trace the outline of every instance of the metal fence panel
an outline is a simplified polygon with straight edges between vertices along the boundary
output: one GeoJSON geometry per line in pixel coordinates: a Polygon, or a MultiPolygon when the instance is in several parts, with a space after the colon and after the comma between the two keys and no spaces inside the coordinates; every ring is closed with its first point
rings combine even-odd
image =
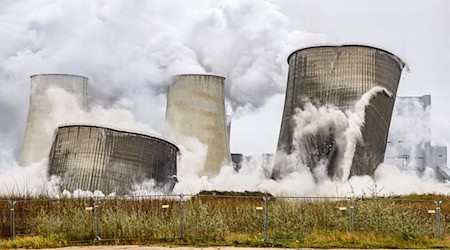
{"type": "Polygon", "coordinates": [[[0,237],[5,239],[6,238],[10,238],[11,236],[11,213],[10,209],[11,209],[9,201],[5,200],[1,200],[0,203],[0,237]]]}
{"type": "Polygon", "coordinates": [[[122,239],[133,240],[156,239],[171,239],[180,237],[180,205],[179,196],[147,196],[145,197],[106,198],[99,199],[98,203],[99,229],[99,238],[102,240],[109,240],[122,239]]]}
{"type": "Polygon", "coordinates": [[[278,197],[270,199],[268,213],[268,238],[272,240],[297,240],[301,241],[308,235],[313,232],[328,231],[346,231],[350,229],[350,217],[349,200],[345,198],[288,198],[278,197]]]}
{"type": "Polygon", "coordinates": [[[312,234],[319,234],[345,231],[377,236],[391,236],[406,239],[439,239],[448,240],[450,236],[450,200],[439,201],[384,198],[362,198],[358,199],[340,198],[321,198],[254,196],[208,195],[159,195],[161,196],[61,199],[21,199],[0,201],[0,237],[4,239],[20,236],[48,235],[57,234],[70,241],[117,240],[186,239],[211,240],[215,241],[278,240],[292,240],[301,241],[312,234]]]}
{"type": "Polygon", "coordinates": [[[415,239],[421,237],[427,237],[431,238],[435,237],[435,205],[434,201],[425,201],[377,198],[379,199],[358,199],[355,203],[355,231],[361,233],[379,235],[391,235],[406,239],[415,239]]]}
{"type": "Polygon", "coordinates": [[[442,240],[446,240],[446,241],[450,240],[450,200],[443,200],[441,204],[441,229],[442,240]]]}
{"type": "Polygon", "coordinates": [[[264,201],[262,197],[226,196],[204,195],[188,196],[184,204],[184,234],[186,238],[198,239],[219,240],[229,239],[236,240],[247,238],[251,238],[264,239],[264,201]]]}
{"type": "Polygon", "coordinates": [[[59,234],[72,241],[84,240],[93,237],[92,222],[92,213],[85,208],[92,205],[92,201],[88,199],[65,199],[49,200],[45,199],[41,200],[22,199],[15,201],[14,207],[14,226],[15,235],[20,236],[29,236],[40,235],[47,236],[53,234],[59,234]]]}

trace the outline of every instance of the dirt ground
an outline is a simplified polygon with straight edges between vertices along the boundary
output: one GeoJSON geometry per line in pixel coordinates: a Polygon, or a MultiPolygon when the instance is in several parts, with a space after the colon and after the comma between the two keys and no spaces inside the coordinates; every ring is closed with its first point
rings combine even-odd
{"type": "MultiPolygon", "coordinates": [[[[279,250],[282,248],[255,248],[233,247],[211,247],[205,248],[183,247],[173,247],[151,246],[147,246],[127,245],[122,246],[92,246],[70,247],[60,248],[44,249],[47,250],[61,249],[68,250],[105,250],[109,249],[116,250],[269,250],[273,249],[279,250]]],[[[312,249],[302,248],[305,250],[312,250],[312,249]]],[[[332,250],[331,248],[326,250],[332,250]]],[[[296,249],[299,250],[301,249],[296,249]]],[[[339,249],[342,250],[344,249],[339,249]]]]}
{"type": "Polygon", "coordinates": [[[86,246],[70,247],[58,248],[44,249],[47,250],[61,249],[68,250],[105,250],[109,249],[116,250],[248,250],[277,249],[275,248],[254,248],[232,247],[211,247],[205,248],[183,247],[173,247],[151,246],[147,246],[129,245],[125,245],[123,246],[86,246]]]}

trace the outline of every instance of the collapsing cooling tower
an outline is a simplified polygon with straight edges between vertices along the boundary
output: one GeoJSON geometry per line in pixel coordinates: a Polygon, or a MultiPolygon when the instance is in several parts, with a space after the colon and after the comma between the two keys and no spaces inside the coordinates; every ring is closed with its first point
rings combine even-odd
{"type": "Polygon", "coordinates": [[[194,137],[207,147],[207,152],[202,174],[207,175],[214,175],[219,173],[222,163],[230,163],[231,159],[227,131],[227,125],[224,101],[224,78],[219,76],[190,74],[188,75],[178,75],[174,77],[173,82],[169,88],[167,98],[166,125],[166,132],[177,142],[183,143],[182,137],[194,137]]]}
{"type": "Polygon", "coordinates": [[[177,157],[179,150],[175,145],[165,140],[152,136],[103,127],[87,125],[71,125],[59,127],[55,133],[55,138],[49,156],[49,174],[61,177],[61,189],[72,191],[78,189],[93,191],[99,190],[106,194],[113,192],[120,194],[125,194],[132,189],[132,184],[139,184],[146,180],[154,179],[155,183],[154,188],[164,192],[172,191],[176,181],[177,157]]]}
{"type": "Polygon", "coordinates": [[[42,74],[31,76],[31,88],[27,124],[19,164],[21,166],[27,166],[33,163],[38,162],[47,156],[52,143],[53,132],[45,127],[45,123],[53,109],[52,101],[49,97],[47,91],[51,88],[61,88],[75,97],[77,103],[72,103],[69,105],[78,105],[81,109],[86,111],[88,107],[87,89],[88,85],[88,78],[80,76],[60,74],[42,74]]]}
{"type": "MultiPolygon", "coordinates": [[[[373,174],[378,164],[383,161],[389,127],[396,94],[399,81],[404,64],[398,57],[386,51],[374,47],[354,45],[344,45],[342,46],[321,46],[305,48],[294,52],[288,57],[289,69],[284,109],[277,151],[277,158],[284,154],[290,154],[297,150],[303,164],[310,168],[313,172],[318,165],[324,165],[329,176],[334,177],[339,175],[338,166],[343,160],[337,160],[338,155],[345,155],[342,151],[347,149],[340,148],[336,141],[337,135],[333,132],[336,128],[328,127],[319,127],[312,132],[304,131],[300,142],[295,140],[295,135],[299,133],[295,119],[296,112],[301,111],[311,104],[318,108],[327,105],[333,105],[342,111],[353,108],[365,93],[376,91],[370,98],[368,105],[365,105],[364,122],[360,128],[362,136],[355,145],[353,158],[347,176],[339,176],[346,179],[352,175],[358,175],[373,174]]],[[[283,166],[278,158],[271,177],[277,179],[283,177],[283,166]]]]}

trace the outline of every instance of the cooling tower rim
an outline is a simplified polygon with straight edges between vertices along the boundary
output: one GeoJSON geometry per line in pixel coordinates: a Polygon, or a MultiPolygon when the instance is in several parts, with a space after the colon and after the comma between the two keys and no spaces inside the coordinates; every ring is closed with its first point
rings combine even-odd
{"type": "Polygon", "coordinates": [[[351,47],[355,47],[366,48],[375,49],[386,53],[396,60],[402,70],[402,68],[407,64],[401,58],[397,56],[392,52],[386,49],[371,45],[359,44],[318,44],[320,45],[315,45],[303,47],[299,48],[292,52],[288,55],[287,59],[288,65],[289,63],[290,57],[294,54],[300,51],[317,48],[321,48],[328,47],[332,48],[351,47]]]}
{"type": "Polygon", "coordinates": [[[209,76],[213,77],[222,78],[223,80],[227,79],[225,77],[220,75],[214,74],[205,73],[201,74],[197,73],[193,73],[191,74],[178,74],[171,76],[173,77],[177,77],[194,76],[209,76]]]}
{"type": "Polygon", "coordinates": [[[42,74],[36,74],[30,75],[30,79],[31,78],[39,76],[63,76],[76,77],[83,78],[87,80],[90,78],[84,76],[72,74],[55,73],[44,73],[42,74]]]}
{"type": "Polygon", "coordinates": [[[174,142],[169,139],[165,138],[161,136],[146,132],[139,131],[135,131],[130,129],[124,129],[113,127],[109,125],[96,124],[92,123],[66,123],[68,124],[63,124],[59,125],[55,132],[56,133],[59,129],[73,127],[87,127],[105,129],[117,132],[130,134],[142,136],[150,138],[159,140],[167,143],[176,148],[177,152],[179,153],[180,151],[178,146],[174,142]]]}

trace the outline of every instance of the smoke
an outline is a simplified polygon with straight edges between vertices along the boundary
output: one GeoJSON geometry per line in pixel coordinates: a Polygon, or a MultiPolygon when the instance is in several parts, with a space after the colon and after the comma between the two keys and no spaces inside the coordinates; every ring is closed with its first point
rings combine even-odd
{"type": "Polygon", "coordinates": [[[405,98],[397,98],[394,108],[393,116],[389,132],[392,139],[399,141],[407,141],[417,145],[432,141],[431,140],[431,105],[426,105],[420,97],[407,97],[405,98]]]}
{"type": "Polygon", "coordinates": [[[175,186],[174,193],[195,194],[203,190],[236,191],[236,192],[253,191],[266,192],[278,196],[322,197],[364,197],[395,195],[434,193],[447,194],[450,190],[449,186],[438,182],[433,178],[421,178],[416,175],[409,175],[399,170],[396,166],[380,164],[376,170],[373,176],[353,176],[348,180],[332,180],[326,174],[322,173],[320,180],[317,179],[317,173],[311,172],[309,168],[298,166],[296,170],[280,180],[274,180],[270,178],[265,169],[261,156],[254,156],[249,160],[244,161],[240,170],[236,172],[233,166],[222,166],[221,172],[215,177],[180,178],[180,182],[175,186]]]}
{"type": "Polygon", "coordinates": [[[2,41],[0,48],[0,103],[1,119],[0,138],[10,142],[16,158],[19,152],[25,126],[30,75],[42,73],[64,73],[88,76],[91,100],[109,109],[121,99],[132,99],[135,119],[149,125],[160,132],[163,127],[166,89],[172,74],[212,72],[227,77],[226,94],[233,109],[246,105],[256,108],[264,104],[273,94],[283,93],[287,67],[285,60],[289,52],[299,46],[325,41],[327,37],[322,34],[315,34],[289,28],[289,21],[275,6],[263,0],[203,1],[131,1],[123,2],[72,0],[57,3],[49,0],[30,1],[9,1],[1,3],[0,19],[2,23],[0,30],[2,41]]]}
{"type": "Polygon", "coordinates": [[[276,163],[277,169],[276,178],[284,178],[300,168],[310,167],[312,171],[317,173],[316,178],[323,179],[323,175],[329,172],[333,179],[344,181],[349,178],[354,155],[357,143],[362,141],[361,129],[364,125],[365,111],[371,100],[378,94],[383,93],[389,96],[392,96],[385,88],[379,87],[374,87],[362,95],[362,97],[353,105],[345,110],[342,110],[332,105],[325,105],[317,107],[307,101],[302,109],[297,109],[294,117],[295,127],[292,143],[293,148],[289,155],[284,152],[277,152],[276,163]],[[328,151],[326,155],[319,154],[318,150],[328,151]],[[323,149],[315,148],[317,140],[323,145],[317,145],[323,149]]]}
{"type": "Polygon", "coordinates": [[[68,93],[62,88],[53,87],[48,89],[46,93],[47,98],[51,101],[51,105],[53,109],[48,118],[44,122],[47,135],[52,136],[56,128],[59,126],[67,124],[91,124],[115,128],[122,130],[124,130],[160,136],[160,133],[145,123],[137,121],[133,112],[135,104],[133,100],[126,98],[119,99],[108,108],[95,104],[91,106],[89,111],[85,112],[78,104],[76,97],[68,93]]]}
{"type": "MultiPolygon", "coordinates": [[[[416,176],[407,175],[399,171],[397,167],[380,164],[373,177],[367,176],[355,176],[349,179],[331,179],[326,173],[324,165],[320,166],[313,172],[307,167],[302,165],[299,152],[288,155],[285,160],[285,167],[290,170],[280,181],[271,179],[273,164],[273,157],[247,157],[238,171],[232,165],[224,165],[218,175],[214,177],[199,176],[206,156],[207,146],[200,143],[196,138],[186,137],[180,143],[181,156],[179,160],[178,171],[179,183],[175,185],[174,193],[195,194],[203,190],[250,191],[257,191],[266,192],[276,195],[301,196],[363,196],[420,193],[436,192],[445,193],[450,189],[438,183],[432,178],[426,181],[416,176]]],[[[115,124],[119,129],[138,128],[140,132],[151,133],[152,129],[148,125],[134,120],[132,110],[133,102],[129,100],[120,100],[109,109],[94,105],[90,112],[83,112],[79,106],[75,105],[74,96],[59,88],[52,88],[47,91],[48,98],[53,101],[54,108],[46,124],[52,128],[61,123],[80,122],[102,124],[115,124]],[[62,114],[71,113],[70,119],[62,114]],[[64,105],[71,102],[73,105],[64,105]]],[[[57,189],[59,181],[57,177],[47,178],[47,159],[26,168],[17,167],[17,162],[10,156],[1,159],[9,159],[13,167],[0,174],[1,194],[8,195],[38,195],[45,194],[57,197],[103,196],[115,194],[104,194],[98,191],[92,192],[81,190],[77,190],[71,193],[57,189]]],[[[308,106],[296,116],[297,124],[303,126],[303,131],[308,131],[325,126],[335,126],[341,133],[342,140],[349,138],[358,138],[360,133],[353,134],[347,131],[359,132],[356,128],[351,129],[351,124],[362,125],[358,118],[351,122],[356,112],[361,112],[374,94],[386,91],[380,88],[375,88],[364,95],[355,106],[355,110],[343,112],[332,106],[320,107],[308,106]],[[307,127],[312,123],[314,127],[307,127]]],[[[154,183],[151,179],[141,184],[134,186],[131,195],[138,195],[161,194],[153,189],[154,183]]],[[[358,113],[358,117],[364,117],[362,113],[358,113]]],[[[296,138],[303,135],[296,133],[296,138]]],[[[349,143],[345,144],[347,150],[349,143]]]]}
{"type": "MultiPolygon", "coordinates": [[[[62,107],[54,111],[47,127],[47,132],[52,133],[55,126],[63,123],[103,121],[128,129],[162,132],[166,100],[166,89],[172,74],[212,72],[227,77],[226,94],[231,107],[235,109],[241,106],[259,107],[274,94],[284,92],[284,80],[287,70],[285,59],[290,51],[299,46],[325,41],[327,37],[322,34],[315,34],[289,28],[289,21],[275,6],[263,0],[203,1],[133,1],[122,2],[78,0],[70,0],[56,3],[49,0],[32,1],[3,1],[0,5],[0,33],[2,40],[0,47],[0,152],[0,169],[14,171],[25,128],[29,94],[30,75],[44,73],[64,73],[88,76],[92,108],[89,114],[82,114],[72,108],[62,107]],[[138,127],[131,127],[126,124],[134,124],[138,127]]],[[[48,93],[57,99],[59,93],[48,93]]]]}
{"type": "MultiPolygon", "coordinates": [[[[287,71],[286,59],[289,52],[299,47],[326,41],[328,36],[290,28],[289,19],[274,5],[264,0],[136,1],[110,1],[70,0],[57,2],[49,0],[27,1],[26,0],[0,2],[0,35],[2,39],[0,46],[0,190],[4,193],[25,193],[34,192],[53,193],[57,179],[46,181],[37,177],[46,175],[46,159],[27,168],[17,168],[17,158],[25,128],[29,94],[29,75],[44,73],[62,73],[83,75],[89,77],[91,110],[85,113],[75,106],[64,106],[71,97],[57,89],[50,89],[47,94],[56,104],[45,128],[51,135],[56,126],[67,123],[96,123],[147,133],[158,133],[162,131],[166,102],[166,89],[172,74],[212,72],[226,77],[226,96],[236,118],[265,106],[270,98],[284,94],[287,71]]],[[[275,193],[294,193],[299,195],[328,194],[337,189],[344,190],[350,183],[328,180],[325,175],[320,184],[316,183],[309,169],[294,165],[299,159],[291,158],[294,171],[281,181],[274,181],[267,177],[271,169],[260,164],[261,160],[247,161],[239,172],[235,172],[231,166],[225,166],[217,177],[211,179],[197,176],[207,148],[192,138],[186,138],[185,148],[181,148],[184,157],[180,161],[180,182],[176,187],[176,191],[194,193],[203,189],[244,190],[260,190],[275,193]]],[[[85,195],[84,191],[78,191],[73,195],[85,195]]]]}
{"type": "MultiPolygon", "coordinates": [[[[240,169],[236,171],[234,166],[223,165],[221,171],[216,177],[210,178],[185,179],[180,175],[180,185],[176,186],[175,192],[188,193],[196,193],[202,190],[243,191],[255,191],[266,192],[276,195],[299,196],[371,196],[394,195],[416,193],[449,193],[450,187],[438,182],[434,177],[432,169],[427,169],[426,174],[420,177],[416,174],[412,175],[400,171],[398,167],[382,163],[378,166],[373,176],[353,176],[348,179],[353,158],[355,151],[356,143],[362,139],[361,128],[364,124],[365,109],[372,99],[379,94],[392,95],[386,89],[379,87],[374,87],[363,95],[352,108],[344,111],[330,105],[318,107],[307,103],[302,110],[298,110],[295,116],[296,128],[293,141],[294,151],[290,154],[281,156],[277,155],[277,165],[282,164],[280,179],[275,180],[271,179],[274,164],[273,159],[269,160],[261,156],[254,156],[244,160],[240,169]],[[313,171],[303,164],[305,145],[303,145],[306,135],[313,134],[330,130],[335,137],[337,146],[340,150],[336,159],[340,174],[338,178],[329,177],[327,173],[326,164],[320,162],[313,171]]],[[[423,120],[426,116],[420,115],[416,116],[409,114],[409,123],[421,123],[428,122],[423,120]]],[[[407,133],[408,127],[393,127],[393,131],[400,133],[407,133]]],[[[405,109],[410,109],[409,104],[399,103],[400,107],[405,105],[405,109]]],[[[400,121],[405,118],[399,117],[400,121]]],[[[424,125],[413,125],[419,127],[424,125]]]]}
{"type": "MultiPolygon", "coordinates": [[[[52,138],[55,130],[58,126],[69,124],[82,124],[106,126],[112,128],[159,136],[159,132],[151,128],[148,124],[136,121],[133,114],[134,101],[124,98],[117,100],[110,108],[106,108],[100,105],[93,105],[89,111],[85,112],[73,94],[67,93],[63,88],[53,87],[46,90],[46,95],[53,109],[44,122],[45,133],[52,138]]],[[[48,175],[48,159],[46,158],[27,167],[19,167],[17,161],[14,157],[11,150],[8,150],[2,147],[0,153],[0,195],[15,195],[28,196],[47,195],[56,197],[63,196],[67,197],[92,196],[105,196],[100,191],[93,192],[81,190],[77,190],[72,193],[63,190],[59,190],[59,178],[52,176],[49,180],[48,175]]],[[[146,190],[150,190],[150,185],[144,183],[146,190]]]]}

